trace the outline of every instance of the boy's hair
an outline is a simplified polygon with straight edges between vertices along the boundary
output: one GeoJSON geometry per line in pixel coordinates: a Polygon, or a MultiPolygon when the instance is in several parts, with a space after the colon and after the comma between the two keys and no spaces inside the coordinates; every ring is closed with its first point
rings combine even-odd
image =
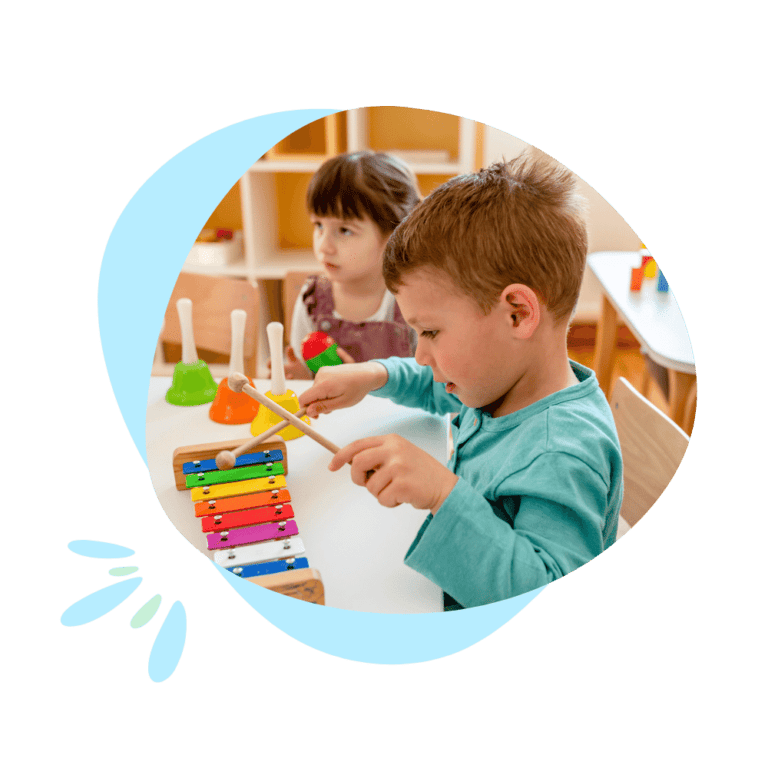
{"type": "Polygon", "coordinates": [[[392,234],[385,249],[383,267],[386,285],[393,294],[411,271],[421,268],[431,268],[445,275],[459,290],[473,299],[485,314],[489,312],[507,285],[519,282],[533,289],[557,322],[570,316],[578,299],[587,253],[587,236],[584,199],[576,191],[576,177],[569,170],[538,150],[527,150],[511,161],[496,163],[475,173],[456,177],[443,184],[422,201],[392,234]]]}
{"type": "Polygon", "coordinates": [[[306,199],[307,209],[319,216],[334,216],[344,219],[362,219],[367,216],[377,225],[382,234],[389,235],[421,199],[415,175],[405,163],[392,155],[383,152],[361,151],[339,155],[328,160],[319,168],[310,181],[306,199]]]}

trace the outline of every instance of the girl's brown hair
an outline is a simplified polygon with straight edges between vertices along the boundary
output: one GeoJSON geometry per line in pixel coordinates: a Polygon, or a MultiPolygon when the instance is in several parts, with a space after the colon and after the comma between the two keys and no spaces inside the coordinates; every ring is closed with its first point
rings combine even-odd
{"type": "Polygon", "coordinates": [[[534,150],[527,150],[512,161],[496,163],[473,174],[456,177],[440,186],[419,204],[390,237],[385,250],[383,266],[385,283],[394,294],[408,273],[418,268],[430,268],[447,277],[462,292],[474,299],[484,312],[488,313],[508,284],[521,283],[534,290],[556,321],[569,317],[578,299],[587,253],[587,236],[584,200],[577,192],[575,175],[545,154],[534,150]]]}
{"type": "Polygon", "coordinates": [[[389,235],[421,199],[415,176],[405,163],[390,154],[379,152],[361,151],[353,153],[341,154],[326,161],[313,176],[308,187],[306,202],[309,211],[321,216],[334,216],[344,219],[357,219],[370,218],[384,235],[389,235]]]}

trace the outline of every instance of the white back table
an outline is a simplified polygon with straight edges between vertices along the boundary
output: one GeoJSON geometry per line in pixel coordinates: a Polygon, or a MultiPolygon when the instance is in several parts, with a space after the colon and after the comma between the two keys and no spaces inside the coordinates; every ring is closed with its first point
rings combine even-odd
{"type": "Polygon", "coordinates": [[[656,290],[656,278],[644,280],[641,291],[630,292],[631,269],[640,265],[641,259],[639,252],[619,252],[608,251],[591,253],[586,263],[599,282],[603,292],[601,314],[598,324],[594,367],[599,383],[608,397],[615,354],[615,347],[619,320],[623,321],[640,342],[649,358],[668,371],[670,385],[669,402],[669,416],[690,433],[688,422],[692,417],[685,414],[695,383],[695,363],[690,339],[681,313],[672,291],[660,292],[656,290]]]}
{"type": "MultiPolygon", "coordinates": [[[[327,468],[332,455],[311,438],[304,436],[287,442],[288,465],[287,486],[290,492],[299,534],[304,543],[310,567],[317,569],[323,578],[326,605],[351,610],[385,613],[421,613],[442,611],[442,591],[430,581],[403,564],[405,553],[428,512],[404,505],[391,509],[383,508],[369,492],[351,482],[349,466],[332,473],[327,468]]],[[[153,485],[163,508],[183,537],[212,560],[214,554],[208,551],[199,518],[195,517],[189,491],[178,491],[175,486],[172,468],[172,451],[181,446],[251,437],[248,425],[222,425],[208,417],[209,405],[186,407],[169,405],[164,398],[172,379],[165,377],[152,377],[149,390],[146,431],[148,465],[153,485]]],[[[322,416],[311,425],[339,447],[364,436],[398,433],[445,464],[448,458],[447,419],[397,405],[385,399],[368,396],[357,406],[322,416]]],[[[298,394],[310,386],[310,381],[289,380],[288,387],[298,394]]],[[[254,384],[262,393],[269,391],[270,381],[258,380],[254,384]]]]}

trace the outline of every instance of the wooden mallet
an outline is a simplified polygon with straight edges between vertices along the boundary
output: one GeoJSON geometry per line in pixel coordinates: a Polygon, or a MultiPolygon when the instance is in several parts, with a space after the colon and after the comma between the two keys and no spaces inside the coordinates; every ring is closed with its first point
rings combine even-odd
{"type": "MultiPolygon", "coordinates": [[[[243,391],[265,407],[271,410],[334,454],[338,453],[342,449],[304,423],[300,418],[306,409],[301,410],[294,415],[272,401],[249,384],[247,377],[240,373],[236,373],[230,376],[229,385],[234,391],[243,391]]],[[[367,479],[371,477],[375,470],[371,469],[366,472],[367,479]]],[[[272,429],[279,430],[286,424],[282,423],[272,429]]],[[[267,434],[271,434],[273,430],[268,430],[267,434]]]]}
{"type": "MultiPolygon", "coordinates": [[[[215,460],[216,466],[221,470],[230,469],[234,467],[238,456],[249,451],[289,425],[289,421],[285,420],[270,428],[263,433],[255,437],[232,451],[222,451],[216,455],[215,460]]],[[[296,414],[297,417],[302,417],[306,412],[306,408],[302,408],[296,414]]]]}
{"type": "Polygon", "coordinates": [[[247,377],[241,373],[235,373],[230,375],[228,382],[231,389],[237,392],[244,392],[265,407],[281,417],[334,454],[338,452],[340,448],[303,422],[298,414],[291,413],[261,393],[249,384],[247,377]]]}

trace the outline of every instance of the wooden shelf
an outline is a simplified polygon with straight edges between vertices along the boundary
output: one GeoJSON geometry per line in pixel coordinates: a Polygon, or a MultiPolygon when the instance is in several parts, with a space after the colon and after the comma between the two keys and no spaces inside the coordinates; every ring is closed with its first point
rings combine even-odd
{"type": "Polygon", "coordinates": [[[240,260],[234,263],[226,265],[210,265],[190,264],[184,263],[183,271],[188,273],[217,276],[223,276],[239,278],[250,278],[250,272],[244,260],[240,260]]]}
{"type": "Polygon", "coordinates": [[[276,248],[289,252],[293,250],[311,250],[313,246],[313,228],[308,216],[305,203],[307,192],[313,173],[280,173],[272,177],[273,189],[275,200],[276,248]]]}
{"type": "MultiPolygon", "coordinates": [[[[306,173],[313,174],[327,157],[321,156],[316,160],[309,160],[304,156],[294,159],[282,158],[275,160],[266,159],[258,161],[251,166],[247,172],[267,174],[272,173],[306,173]]],[[[443,162],[439,163],[407,163],[417,176],[426,175],[444,175],[451,177],[466,172],[463,166],[457,162],[443,162]]],[[[396,150],[390,150],[391,154],[397,155],[396,150]]]]}
{"type": "Polygon", "coordinates": [[[461,118],[449,114],[402,107],[369,107],[367,111],[367,119],[364,131],[364,142],[368,148],[378,151],[386,151],[396,153],[398,149],[419,151],[428,150],[446,151],[453,162],[459,164],[461,153],[460,144],[461,118]]]}
{"type": "Polygon", "coordinates": [[[417,179],[422,196],[427,196],[439,186],[460,173],[459,171],[449,173],[433,174],[418,174],[417,179]]]}
{"type": "Polygon", "coordinates": [[[321,270],[312,250],[292,249],[290,250],[281,250],[263,254],[259,264],[251,269],[251,273],[255,279],[282,280],[287,272],[292,271],[313,272],[321,270]]]}
{"type": "Polygon", "coordinates": [[[313,174],[322,162],[318,160],[309,160],[303,158],[299,160],[289,160],[285,159],[275,160],[260,160],[249,168],[247,173],[260,173],[264,174],[275,173],[306,173],[313,174]]]}
{"type": "Polygon", "coordinates": [[[325,117],[301,128],[285,138],[266,153],[266,161],[293,162],[305,162],[308,158],[319,162],[345,151],[346,139],[346,122],[342,113],[336,113],[325,117]]]}

